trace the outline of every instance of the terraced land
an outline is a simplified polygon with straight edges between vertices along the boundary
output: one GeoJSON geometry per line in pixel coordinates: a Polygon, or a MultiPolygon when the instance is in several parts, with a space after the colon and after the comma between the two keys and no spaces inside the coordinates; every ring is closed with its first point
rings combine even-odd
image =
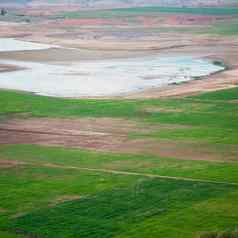
{"type": "Polygon", "coordinates": [[[0,237],[14,238],[27,237],[47,238],[74,237],[124,237],[170,237],[193,238],[204,232],[213,231],[234,230],[238,229],[238,128],[237,124],[238,112],[238,88],[181,98],[130,100],[94,100],[58,99],[8,91],[0,91],[0,195],[0,237]]]}

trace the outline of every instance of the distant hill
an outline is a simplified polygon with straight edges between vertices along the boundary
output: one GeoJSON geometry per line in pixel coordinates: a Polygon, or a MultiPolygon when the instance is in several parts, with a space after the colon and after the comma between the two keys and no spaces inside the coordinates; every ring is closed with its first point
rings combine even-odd
{"type": "Polygon", "coordinates": [[[21,5],[19,6],[29,4],[33,1],[31,0],[0,0],[0,8],[1,6],[10,5],[21,5]]]}
{"type": "Polygon", "coordinates": [[[13,4],[24,4],[32,2],[32,0],[0,0],[0,7],[2,3],[3,4],[8,4],[6,3],[13,4]]]}
{"type": "Polygon", "coordinates": [[[219,6],[238,6],[238,0],[0,0],[0,7],[2,3],[3,4],[13,4],[36,5],[34,6],[41,5],[57,5],[76,4],[81,5],[82,7],[86,7],[113,6],[117,7],[120,6],[149,6],[153,5],[168,6],[219,6]]]}

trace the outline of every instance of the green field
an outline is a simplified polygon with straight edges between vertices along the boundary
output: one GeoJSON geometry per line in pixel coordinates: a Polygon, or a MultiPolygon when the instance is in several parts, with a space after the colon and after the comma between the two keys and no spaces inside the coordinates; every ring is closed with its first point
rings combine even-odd
{"type": "Polygon", "coordinates": [[[127,17],[141,15],[153,15],[153,16],[165,13],[179,13],[188,14],[211,15],[238,15],[238,8],[234,7],[229,7],[231,8],[225,7],[226,8],[222,7],[217,8],[213,7],[212,8],[206,7],[195,8],[187,7],[160,7],[154,6],[156,7],[144,7],[124,8],[120,9],[98,10],[81,11],[75,12],[65,12],[64,15],[67,18],[106,18],[123,17],[127,17]]]}
{"type": "Polygon", "coordinates": [[[183,238],[195,238],[203,232],[214,231],[234,230],[238,229],[238,128],[237,120],[238,116],[238,88],[234,88],[190,97],[174,99],[132,100],[79,100],[44,97],[10,91],[0,91],[0,120],[7,120],[11,118],[43,117],[48,118],[96,118],[100,117],[123,118],[141,123],[145,126],[150,125],[168,125],[161,130],[155,130],[149,133],[128,133],[128,138],[153,138],[159,141],[176,141],[182,143],[189,141],[195,145],[215,149],[222,157],[221,161],[187,160],[144,154],[137,155],[100,152],[58,147],[47,147],[35,145],[0,145],[0,238],[9,238],[35,237],[40,238],[73,238],[78,237],[97,238],[124,238],[135,237],[150,238],[154,237],[183,238]],[[13,166],[7,167],[1,166],[1,161],[7,161],[13,166]]]}
{"type": "Polygon", "coordinates": [[[47,97],[35,96],[28,94],[21,94],[13,92],[2,91],[0,95],[0,106],[1,110],[0,115],[2,119],[13,116],[26,117],[56,117],[60,118],[75,117],[102,117],[123,118],[139,121],[150,124],[163,124],[184,125],[189,127],[183,129],[174,127],[170,129],[155,131],[150,135],[135,134],[130,136],[150,136],[165,139],[189,139],[204,142],[210,142],[210,144],[221,144],[230,145],[238,143],[238,126],[237,122],[238,112],[238,104],[232,102],[238,98],[238,89],[235,88],[228,91],[223,91],[206,94],[200,96],[177,99],[145,100],[77,100],[59,99],[47,97]],[[156,110],[147,110],[152,108],[156,110]]]}
{"type": "MultiPolygon", "coordinates": [[[[213,26],[208,28],[208,30],[204,32],[210,34],[215,34],[224,36],[228,36],[228,37],[233,35],[237,35],[238,33],[238,26],[237,22],[233,21],[228,21],[228,22],[220,24],[216,24],[213,26]]],[[[201,33],[205,33],[202,31],[201,29],[201,33]]]]}
{"type": "MultiPolygon", "coordinates": [[[[174,15],[178,14],[207,15],[221,17],[233,16],[233,19],[229,19],[217,21],[209,24],[205,27],[203,24],[189,27],[188,26],[184,27],[182,25],[179,27],[169,26],[171,27],[160,26],[154,27],[151,29],[153,32],[168,33],[172,32],[183,33],[204,34],[220,35],[225,36],[237,35],[238,31],[238,26],[236,17],[238,16],[238,7],[218,7],[220,8],[212,7],[213,8],[205,7],[160,7],[156,6],[154,7],[136,7],[119,9],[97,10],[78,11],[72,12],[66,12],[62,13],[62,17],[69,19],[85,19],[89,18],[92,19],[96,18],[107,19],[118,19],[122,18],[128,20],[128,24],[136,22],[136,17],[142,16],[157,17],[161,17],[161,19],[168,17],[168,14],[174,15]]],[[[145,27],[141,27],[141,31],[145,31],[145,27]]],[[[140,29],[138,25],[136,30],[140,29]]]]}

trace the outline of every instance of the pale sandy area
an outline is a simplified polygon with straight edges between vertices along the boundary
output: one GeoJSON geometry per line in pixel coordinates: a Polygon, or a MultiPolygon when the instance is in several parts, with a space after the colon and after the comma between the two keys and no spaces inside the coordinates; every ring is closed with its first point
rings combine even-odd
{"type": "MultiPolygon", "coordinates": [[[[21,39],[28,41],[56,45],[68,48],[66,49],[61,48],[59,49],[55,48],[42,50],[11,52],[0,52],[0,59],[7,60],[14,60],[40,62],[47,62],[61,64],[69,64],[73,61],[95,60],[106,59],[125,58],[146,56],[155,54],[160,55],[188,55],[196,57],[208,58],[212,60],[217,60],[222,61],[230,67],[227,71],[206,77],[201,80],[195,80],[178,85],[171,85],[161,88],[155,88],[141,92],[131,93],[128,95],[119,96],[119,98],[152,98],[191,95],[206,91],[212,91],[220,89],[234,87],[238,85],[237,73],[238,67],[238,41],[237,37],[227,37],[191,34],[187,33],[162,33],[154,36],[144,37],[139,39],[121,40],[114,38],[99,37],[99,39],[79,37],[74,37],[75,31],[88,32],[89,36],[94,31],[98,33],[99,29],[79,29],[70,28],[65,34],[66,28],[58,28],[56,29],[54,25],[48,24],[48,29],[46,23],[42,23],[38,29],[35,25],[27,24],[13,24],[8,26],[3,23],[0,26],[1,31],[0,36],[4,36],[19,35],[21,39]],[[59,33],[66,36],[64,37],[57,37],[59,33]],[[71,35],[71,31],[74,33],[71,35]]],[[[99,98],[106,98],[104,97],[96,97],[99,98]]]]}

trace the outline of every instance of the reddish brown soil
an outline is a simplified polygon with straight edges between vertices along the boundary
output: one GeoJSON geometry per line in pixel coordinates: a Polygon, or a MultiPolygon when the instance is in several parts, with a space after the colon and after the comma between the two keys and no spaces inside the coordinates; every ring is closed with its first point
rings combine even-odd
{"type": "MultiPolygon", "coordinates": [[[[85,148],[100,151],[104,151],[120,153],[145,154],[182,159],[203,160],[236,160],[238,156],[237,148],[230,148],[221,154],[216,149],[208,145],[198,146],[192,142],[182,141],[158,140],[150,138],[128,139],[128,133],[133,132],[137,132],[144,133],[152,131],[159,128],[159,126],[155,127],[150,125],[146,126],[142,124],[120,119],[105,118],[99,119],[81,119],[77,120],[63,119],[48,119],[37,119],[15,120],[11,120],[5,123],[0,123],[0,144],[36,144],[48,146],[55,145],[73,148],[85,148]]],[[[163,129],[169,126],[166,124],[163,129]]]]}
{"type": "Polygon", "coordinates": [[[175,26],[194,25],[200,26],[203,25],[209,25],[219,22],[217,21],[222,21],[227,20],[233,18],[230,16],[223,16],[201,15],[183,14],[177,14],[172,15],[168,15],[165,19],[164,23],[172,26],[177,25],[175,26]]]}
{"type": "Polygon", "coordinates": [[[140,16],[141,17],[137,17],[137,21],[145,27],[153,27],[157,25],[157,27],[160,21],[160,18],[156,17],[140,16]]]}
{"type": "MultiPolygon", "coordinates": [[[[19,165],[23,165],[25,163],[23,162],[12,160],[2,160],[1,158],[0,163],[0,170],[2,169],[15,167],[19,165]]],[[[1,208],[0,211],[1,213],[1,208]]]]}
{"type": "Polygon", "coordinates": [[[200,93],[208,92],[218,90],[231,88],[236,87],[238,86],[238,79],[236,75],[238,74],[238,70],[232,70],[220,74],[211,76],[203,79],[201,80],[194,80],[183,84],[177,85],[171,85],[164,88],[147,90],[143,92],[134,94],[135,95],[129,95],[125,98],[149,98],[172,97],[181,97],[193,95],[196,95],[200,93]]]}
{"type": "Polygon", "coordinates": [[[86,19],[66,19],[60,22],[61,25],[68,26],[88,26],[92,25],[96,26],[105,25],[120,25],[124,22],[123,21],[111,19],[107,19],[95,18],[88,18],[90,19],[84,18],[86,19]]]}

